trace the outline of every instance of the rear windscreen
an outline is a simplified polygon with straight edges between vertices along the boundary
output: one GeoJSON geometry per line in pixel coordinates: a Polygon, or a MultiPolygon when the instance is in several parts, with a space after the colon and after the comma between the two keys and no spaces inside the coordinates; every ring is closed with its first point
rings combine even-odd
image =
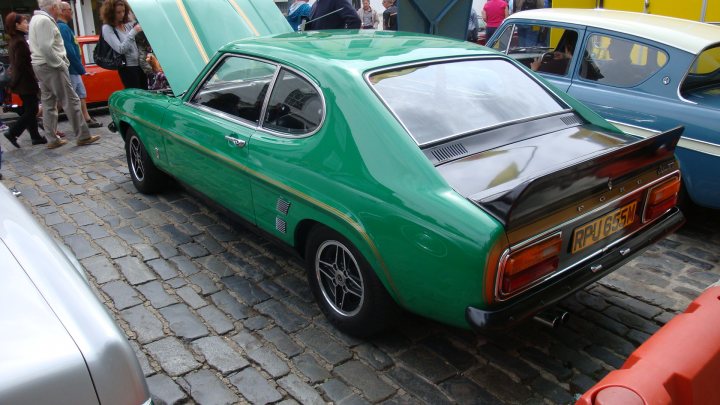
{"type": "Polygon", "coordinates": [[[474,132],[506,123],[561,112],[568,108],[560,103],[555,97],[523,70],[508,61],[497,59],[480,59],[474,60],[445,61],[431,64],[406,67],[374,73],[369,76],[370,83],[384,101],[407,129],[418,144],[422,145],[439,141],[443,139],[474,132]]]}

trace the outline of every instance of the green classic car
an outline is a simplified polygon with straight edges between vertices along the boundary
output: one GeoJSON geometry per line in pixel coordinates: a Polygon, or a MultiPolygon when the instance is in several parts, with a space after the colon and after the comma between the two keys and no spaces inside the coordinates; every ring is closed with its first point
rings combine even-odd
{"type": "Polygon", "coordinates": [[[307,263],[308,281],[319,305],[332,324],[353,335],[368,335],[383,329],[402,308],[459,327],[487,328],[508,325],[530,316],[614,270],[681,225],[685,219],[675,205],[681,177],[673,153],[681,128],[640,141],[623,133],[568,96],[552,90],[542,80],[507,56],[466,42],[424,35],[380,32],[291,32],[272,2],[241,0],[198,2],[130,1],[167,74],[172,89],[158,92],[131,89],[114,93],[109,102],[115,128],[124,138],[132,182],[143,193],[159,192],[171,177],[296,250],[307,263]]]}

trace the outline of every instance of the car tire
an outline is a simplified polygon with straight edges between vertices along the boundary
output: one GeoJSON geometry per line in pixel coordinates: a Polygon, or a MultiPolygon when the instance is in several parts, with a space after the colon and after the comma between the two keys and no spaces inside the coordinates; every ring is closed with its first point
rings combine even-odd
{"type": "Polygon", "coordinates": [[[387,328],[400,312],[399,308],[375,274],[368,262],[348,240],[336,232],[324,226],[317,226],[310,232],[305,253],[308,281],[319,307],[330,322],[341,331],[357,337],[368,337],[376,334],[387,328]]]}
{"type": "Polygon", "coordinates": [[[148,194],[157,192],[161,190],[163,185],[167,183],[168,176],[157,168],[148,154],[144,144],[133,129],[129,128],[126,134],[126,139],[125,148],[128,167],[133,184],[138,191],[144,194],[148,194]]]}

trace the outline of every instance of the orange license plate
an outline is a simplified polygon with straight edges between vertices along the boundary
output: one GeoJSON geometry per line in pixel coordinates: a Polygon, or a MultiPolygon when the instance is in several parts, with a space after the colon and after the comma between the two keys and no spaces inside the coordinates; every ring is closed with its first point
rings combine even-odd
{"type": "Polygon", "coordinates": [[[573,233],[571,253],[574,253],[593,245],[613,234],[631,225],[635,220],[636,215],[637,201],[633,202],[607,214],[583,225],[575,229],[573,233]]]}

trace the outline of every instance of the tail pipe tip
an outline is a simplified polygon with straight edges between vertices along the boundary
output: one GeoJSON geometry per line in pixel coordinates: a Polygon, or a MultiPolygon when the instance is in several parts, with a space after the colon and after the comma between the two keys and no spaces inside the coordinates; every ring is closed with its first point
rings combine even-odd
{"type": "Polygon", "coordinates": [[[563,324],[567,322],[569,315],[570,314],[566,311],[555,309],[549,309],[551,310],[546,310],[539,313],[534,316],[533,319],[541,324],[552,328],[556,328],[563,324]]]}

